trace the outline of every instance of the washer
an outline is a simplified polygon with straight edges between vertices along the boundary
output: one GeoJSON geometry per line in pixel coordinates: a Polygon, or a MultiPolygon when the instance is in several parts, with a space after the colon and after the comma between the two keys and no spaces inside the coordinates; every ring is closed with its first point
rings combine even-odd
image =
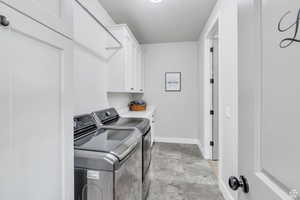
{"type": "Polygon", "coordinates": [[[102,128],[98,129],[96,123],[91,115],[83,115],[74,117],[74,142],[75,186],[75,200],[142,200],[142,138],[140,133],[137,129],[131,128],[120,128],[116,129],[112,128],[102,128]]]}

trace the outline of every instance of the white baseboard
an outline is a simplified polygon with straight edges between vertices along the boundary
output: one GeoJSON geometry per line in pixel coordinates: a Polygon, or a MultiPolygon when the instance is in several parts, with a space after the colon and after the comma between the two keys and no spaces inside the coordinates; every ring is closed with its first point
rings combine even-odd
{"type": "Polygon", "coordinates": [[[220,176],[219,179],[219,186],[220,190],[223,195],[225,199],[226,200],[234,200],[233,196],[231,194],[228,190],[224,182],[222,182],[224,181],[220,179],[220,176]]]}
{"type": "Polygon", "coordinates": [[[204,158],[205,156],[205,154],[204,149],[202,145],[198,139],[198,144],[197,142],[198,148],[199,148],[201,153],[204,158]]]}
{"type": "Polygon", "coordinates": [[[170,143],[185,144],[196,144],[198,145],[199,143],[197,139],[181,138],[165,138],[157,137],[153,140],[156,142],[165,143],[170,143]]]}
{"type": "Polygon", "coordinates": [[[205,149],[200,142],[200,141],[199,139],[197,144],[200,150],[202,155],[203,155],[204,159],[209,160],[211,160],[213,158],[209,155],[207,155],[207,151],[205,151],[205,149]]]}
{"type": "MultiPolygon", "coordinates": [[[[203,151],[203,155],[206,160],[212,160],[212,155],[208,154],[208,152],[207,151],[203,151]]],[[[204,149],[203,148],[203,150],[204,150],[204,149]]]]}

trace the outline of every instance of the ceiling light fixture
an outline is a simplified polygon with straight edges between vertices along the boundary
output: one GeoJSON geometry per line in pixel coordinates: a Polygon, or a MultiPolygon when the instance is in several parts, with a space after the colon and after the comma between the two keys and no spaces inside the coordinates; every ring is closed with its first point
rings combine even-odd
{"type": "Polygon", "coordinates": [[[161,3],[163,1],[161,0],[150,0],[150,2],[155,3],[161,3]]]}

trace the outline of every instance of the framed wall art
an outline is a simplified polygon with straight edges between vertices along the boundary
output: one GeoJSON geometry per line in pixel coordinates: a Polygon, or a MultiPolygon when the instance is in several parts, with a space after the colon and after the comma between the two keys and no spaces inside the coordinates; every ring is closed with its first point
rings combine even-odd
{"type": "Polygon", "coordinates": [[[165,75],[165,91],[168,92],[180,92],[181,90],[181,72],[166,72],[165,75]]]}

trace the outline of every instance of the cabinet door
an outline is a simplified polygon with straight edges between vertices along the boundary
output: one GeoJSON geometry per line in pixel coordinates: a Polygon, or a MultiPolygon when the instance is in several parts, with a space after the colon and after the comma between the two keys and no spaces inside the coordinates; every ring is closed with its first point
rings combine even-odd
{"type": "Polygon", "coordinates": [[[145,58],[146,60],[145,52],[144,54],[144,50],[142,47],[141,52],[141,63],[142,79],[141,77],[142,85],[142,89],[144,93],[145,91],[145,83],[146,69],[145,70],[146,65],[145,62],[146,64],[145,58]]]}
{"type": "Polygon", "coordinates": [[[10,27],[0,26],[0,41],[2,48],[0,48],[1,61],[0,74],[0,118],[1,122],[0,131],[1,135],[0,146],[0,200],[7,200],[65,200],[73,199],[73,173],[72,94],[72,44],[69,40],[14,10],[0,3],[0,14],[6,16],[10,22],[10,27]]]}
{"type": "Polygon", "coordinates": [[[141,54],[139,45],[129,32],[128,28],[121,26],[117,28],[110,28],[115,36],[121,41],[123,45],[123,49],[117,52],[110,58],[109,63],[109,91],[112,92],[141,92],[141,68],[140,70],[141,64],[141,54]]]}
{"type": "Polygon", "coordinates": [[[144,90],[143,84],[144,76],[144,72],[142,62],[142,52],[140,47],[139,46],[137,53],[137,59],[136,57],[137,63],[137,72],[136,76],[138,92],[143,92],[144,90]]]}
{"type": "Polygon", "coordinates": [[[138,74],[138,59],[137,61],[138,53],[138,47],[134,42],[133,45],[133,54],[132,58],[133,62],[132,69],[132,75],[131,79],[134,90],[132,91],[137,92],[139,89],[139,83],[137,78],[138,74]]]}
{"type": "Polygon", "coordinates": [[[72,36],[72,0],[0,0],[1,2],[18,11],[28,16],[53,29],[70,37],[72,36]]]}
{"type": "Polygon", "coordinates": [[[136,70],[135,77],[136,91],[139,92],[140,92],[141,88],[141,81],[140,79],[141,75],[141,71],[140,58],[139,60],[140,54],[140,49],[141,48],[137,47],[136,56],[135,58],[136,62],[136,70]]]}
{"type": "Polygon", "coordinates": [[[134,91],[134,81],[133,83],[134,75],[133,64],[134,64],[133,60],[134,50],[134,45],[130,37],[126,35],[125,44],[126,42],[124,50],[125,54],[125,90],[130,91],[134,91]]]}

